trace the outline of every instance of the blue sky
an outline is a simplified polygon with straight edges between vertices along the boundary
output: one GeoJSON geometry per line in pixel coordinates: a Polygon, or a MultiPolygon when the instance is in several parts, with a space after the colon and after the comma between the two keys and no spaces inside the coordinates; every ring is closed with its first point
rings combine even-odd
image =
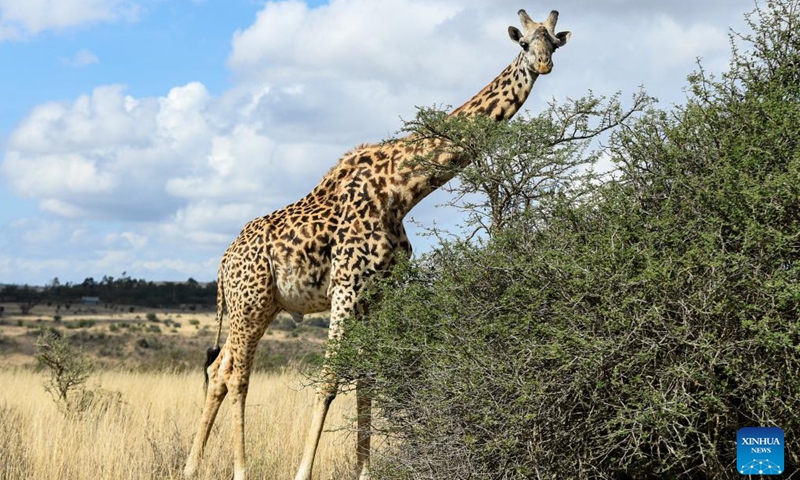
{"type": "MultiPolygon", "coordinates": [[[[5,141],[16,124],[36,105],[50,101],[72,99],[98,85],[124,84],[128,93],[137,96],[159,96],[172,87],[200,79],[210,92],[218,94],[228,86],[229,74],[224,65],[230,49],[231,32],[251,22],[260,5],[249,0],[227,0],[221,9],[222,2],[144,2],[139,4],[133,16],[110,22],[89,22],[31,33],[17,22],[9,22],[17,25],[23,30],[19,38],[0,41],[0,63],[9,74],[0,75],[0,147],[5,148],[5,141]],[[84,51],[90,56],[80,60],[84,51]]],[[[15,218],[37,215],[37,202],[15,194],[4,185],[0,185],[0,225],[6,225],[15,218]]],[[[0,245],[4,250],[11,247],[2,239],[0,245]]],[[[0,280],[14,282],[12,277],[0,280]]]]}
{"type": "MultiPolygon", "coordinates": [[[[220,255],[246,222],[305,195],[344,152],[358,143],[381,140],[396,131],[417,105],[459,105],[486,84],[514,58],[518,48],[507,39],[506,26],[517,22],[516,10],[524,7],[535,19],[544,18],[552,7],[561,11],[559,28],[573,31],[571,42],[556,54],[554,73],[539,80],[525,108],[537,113],[552,98],[580,97],[588,91],[629,96],[641,85],[667,105],[682,101],[685,79],[699,56],[710,71],[723,70],[728,58],[727,27],[743,30],[743,14],[753,8],[752,0],[645,2],[634,0],[552,0],[552,4],[467,0],[357,0],[260,2],[241,0],[0,0],[0,245],[0,283],[45,284],[57,276],[62,283],[122,274],[153,280],[213,280],[220,255]]],[[[441,224],[454,215],[435,206],[445,196],[439,195],[422,203],[412,215],[422,225],[441,224]]]]}
{"type": "Polygon", "coordinates": [[[0,112],[0,128],[6,132],[35,105],[49,100],[73,98],[95,85],[121,83],[128,85],[131,94],[139,96],[160,95],[173,86],[201,79],[211,92],[220,93],[227,86],[228,74],[223,65],[229,52],[231,33],[251,22],[259,6],[247,0],[228,0],[221,9],[221,2],[151,2],[143,5],[134,17],[110,22],[91,22],[61,29],[47,30],[37,34],[26,34],[17,41],[7,40],[0,44],[0,60],[5,66],[13,65],[13,75],[0,76],[0,87],[5,95],[0,112]],[[96,63],[71,65],[77,53],[88,50],[97,57],[96,63]]]}

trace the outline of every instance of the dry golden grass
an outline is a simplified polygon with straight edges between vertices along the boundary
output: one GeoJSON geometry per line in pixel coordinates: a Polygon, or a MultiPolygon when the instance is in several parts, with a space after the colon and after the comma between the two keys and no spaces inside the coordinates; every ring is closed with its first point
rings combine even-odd
{"type": "MultiPolygon", "coordinates": [[[[90,382],[89,388],[101,385],[103,389],[121,393],[122,403],[96,409],[72,418],[61,413],[43,388],[44,376],[26,369],[0,370],[0,480],[36,479],[40,480],[161,479],[179,479],[190,446],[203,401],[202,377],[201,373],[143,373],[109,372],[96,374],[90,382]]],[[[303,387],[303,378],[296,373],[253,374],[247,403],[246,426],[248,477],[272,479],[292,478],[300,458],[314,396],[312,387],[303,387]]],[[[353,417],[354,400],[341,394],[334,403],[328,418],[327,431],[323,435],[315,465],[315,479],[346,479],[351,477],[355,463],[355,439],[343,428],[351,426],[345,418],[353,417]]],[[[230,405],[227,400],[223,405],[209,439],[198,479],[223,479],[232,477],[232,435],[230,405]]]]}

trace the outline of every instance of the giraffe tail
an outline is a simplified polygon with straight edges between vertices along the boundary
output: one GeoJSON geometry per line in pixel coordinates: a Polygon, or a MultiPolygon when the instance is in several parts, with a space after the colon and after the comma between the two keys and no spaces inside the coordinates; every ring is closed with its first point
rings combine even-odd
{"type": "Polygon", "coordinates": [[[218,325],[218,329],[214,346],[207,349],[206,355],[207,353],[204,369],[205,380],[204,385],[207,390],[209,380],[208,375],[208,368],[216,359],[219,355],[221,350],[220,345],[224,307],[225,303],[222,269],[223,268],[221,264],[218,275],[216,310],[216,318],[218,325]]]}

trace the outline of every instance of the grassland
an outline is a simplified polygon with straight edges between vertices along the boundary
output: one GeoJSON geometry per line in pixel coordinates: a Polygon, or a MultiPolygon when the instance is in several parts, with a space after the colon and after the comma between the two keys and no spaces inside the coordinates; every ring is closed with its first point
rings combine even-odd
{"type": "MultiPolygon", "coordinates": [[[[97,374],[92,381],[101,385],[105,391],[119,392],[121,401],[104,405],[79,415],[63,415],[44,390],[42,376],[27,369],[0,370],[0,465],[0,480],[36,479],[42,480],[157,479],[178,479],[185,461],[202,404],[202,380],[196,373],[114,372],[97,374]]],[[[308,425],[313,388],[303,388],[303,378],[295,373],[256,373],[253,378],[248,399],[246,421],[248,472],[252,478],[291,478],[301,455],[302,445],[308,425]]],[[[315,474],[316,479],[348,479],[354,467],[354,439],[346,431],[349,424],[345,419],[352,416],[353,402],[349,396],[341,396],[333,405],[327,427],[335,431],[323,433],[315,474]]],[[[229,404],[225,401],[209,440],[204,461],[197,479],[231,478],[232,474],[231,419],[229,404]]]]}
{"type": "MultiPolygon", "coordinates": [[[[86,307],[59,312],[40,304],[27,314],[18,313],[16,306],[6,303],[0,326],[0,480],[39,479],[44,480],[179,479],[202,407],[203,395],[201,366],[206,348],[212,344],[216,330],[213,312],[151,311],[144,309],[86,307]],[[64,414],[44,389],[46,374],[38,368],[34,356],[39,332],[52,327],[68,337],[75,347],[93,360],[96,367],[86,386],[106,398],[81,414],[64,414]]],[[[324,349],[325,328],[309,326],[295,327],[288,318],[279,318],[261,341],[247,404],[246,429],[249,475],[253,478],[291,478],[300,459],[314,391],[299,370],[324,349]]],[[[354,399],[342,394],[333,404],[327,425],[330,431],[323,434],[315,470],[315,479],[347,479],[353,474],[355,441],[349,431],[354,408],[354,399]]],[[[211,435],[198,479],[230,478],[232,474],[231,427],[230,405],[225,401],[211,435]]]]}

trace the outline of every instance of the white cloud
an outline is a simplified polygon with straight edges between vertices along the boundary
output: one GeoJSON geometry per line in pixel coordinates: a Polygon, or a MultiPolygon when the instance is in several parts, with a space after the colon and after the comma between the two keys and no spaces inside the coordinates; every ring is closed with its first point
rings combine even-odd
{"type": "Polygon", "coordinates": [[[681,25],[673,18],[661,15],[649,28],[644,37],[644,44],[647,49],[654,52],[658,52],[658,66],[665,69],[690,64],[697,58],[710,54],[717,54],[721,52],[726,52],[729,44],[725,27],[712,25],[705,23],[699,23],[688,25],[681,25]]]}
{"type": "Polygon", "coordinates": [[[378,4],[362,0],[336,0],[322,7],[310,9],[304,3],[293,0],[279,3],[268,3],[258,15],[254,24],[246,29],[235,33],[229,64],[235,72],[246,75],[256,72],[278,79],[284,74],[290,78],[306,69],[313,75],[348,76],[354,74],[362,77],[383,79],[387,76],[407,78],[409,71],[425,69],[420,76],[426,79],[432,71],[426,60],[430,58],[430,50],[441,49],[441,43],[429,41],[445,24],[459,13],[459,9],[445,3],[414,0],[386,0],[378,4]],[[291,70],[273,72],[274,66],[281,67],[291,66],[291,70]],[[429,55],[418,55],[427,49],[429,55]]]}
{"type": "Polygon", "coordinates": [[[211,96],[203,85],[195,82],[171,89],[165,96],[156,98],[133,98],[120,86],[97,87],[90,95],[82,95],[72,102],[51,102],[35,108],[10,136],[0,172],[19,195],[38,200],[41,210],[61,218],[82,221],[144,222],[145,227],[173,239],[181,237],[223,245],[231,232],[252,218],[294,200],[298,185],[313,185],[335,161],[346,145],[295,141],[271,134],[259,115],[247,114],[240,101],[252,101],[253,96],[242,96],[229,104],[211,96]],[[322,152],[322,161],[311,161],[314,152],[322,152]]]}
{"type": "Polygon", "coordinates": [[[170,142],[175,151],[184,152],[191,148],[195,139],[207,133],[209,129],[208,119],[204,114],[211,97],[203,84],[197,82],[193,82],[184,86],[172,88],[166,97],[158,98],[159,110],[155,118],[155,124],[159,134],[170,142]]]}
{"type": "Polygon", "coordinates": [[[0,17],[0,42],[6,40],[19,40],[22,36],[21,32],[16,28],[6,24],[2,20],[0,17]]]}
{"type": "Polygon", "coordinates": [[[34,219],[20,219],[12,221],[10,227],[14,230],[19,232],[19,239],[30,245],[40,246],[41,245],[50,245],[54,239],[58,239],[63,235],[64,225],[62,222],[46,222],[34,219]]]}
{"type": "Polygon", "coordinates": [[[108,172],[99,172],[97,163],[91,159],[78,154],[43,155],[28,157],[24,157],[18,152],[11,151],[6,155],[2,168],[14,175],[14,181],[16,188],[27,196],[40,197],[75,194],[107,194],[113,191],[116,181],[108,172]]]}
{"type": "Polygon", "coordinates": [[[129,0],[0,0],[0,41],[6,39],[18,39],[47,30],[54,30],[94,23],[115,21],[123,19],[128,20],[135,20],[140,8],[137,4],[129,0]]]}
{"type": "Polygon", "coordinates": [[[81,49],[75,53],[71,58],[62,58],[61,63],[66,66],[74,68],[78,68],[99,63],[99,58],[92,52],[86,49],[81,49]]]}
{"type": "Polygon", "coordinates": [[[516,10],[462,6],[446,1],[394,0],[372,2],[364,0],[336,0],[327,5],[313,9],[298,1],[268,3],[251,26],[234,34],[228,65],[243,88],[259,92],[246,107],[255,114],[276,120],[276,127],[297,139],[338,140],[352,144],[385,137],[399,127],[398,116],[411,117],[415,106],[463,101],[515,57],[516,51],[507,36],[506,25],[516,22],[516,10]],[[497,31],[486,27],[503,24],[497,31]]]}
{"type": "Polygon", "coordinates": [[[52,272],[68,272],[81,271],[79,262],[74,262],[64,258],[37,258],[33,257],[25,258],[11,257],[0,253],[0,283],[6,283],[36,285],[43,285],[59,275],[52,272]]]}
{"type": "Polygon", "coordinates": [[[198,164],[190,176],[179,175],[168,180],[166,187],[168,192],[178,197],[187,198],[213,198],[228,199],[235,197],[263,195],[264,186],[269,183],[270,172],[278,173],[282,167],[275,167],[273,158],[274,142],[260,131],[257,126],[250,124],[238,124],[230,132],[218,133],[212,137],[205,164],[198,164]]]}
{"type": "Polygon", "coordinates": [[[109,85],[95,88],[91,95],[81,95],[73,103],[61,102],[46,103],[35,108],[31,112],[10,135],[7,146],[8,150],[35,153],[52,153],[93,151],[99,153],[117,149],[121,145],[141,145],[150,141],[155,129],[153,124],[144,120],[151,118],[158,105],[151,99],[137,101],[125,95],[123,85],[109,85]]]}
{"type": "Polygon", "coordinates": [[[50,213],[58,217],[73,219],[79,219],[84,217],[87,213],[85,210],[76,205],[62,201],[64,200],[52,198],[43,198],[40,202],[40,207],[42,211],[50,213]]]}
{"type": "Polygon", "coordinates": [[[216,248],[228,244],[232,239],[231,233],[238,233],[245,223],[259,215],[266,213],[251,203],[217,203],[205,200],[196,201],[176,211],[170,222],[158,225],[157,235],[162,238],[171,239],[176,241],[187,240],[193,243],[206,245],[216,248]]]}
{"type": "Polygon", "coordinates": [[[143,248],[147,245],[148,241],[148,237],[132,232],[122,232],[117,236],[129,243],[130,247],[134,250],[139,250],[143,248]]]}

